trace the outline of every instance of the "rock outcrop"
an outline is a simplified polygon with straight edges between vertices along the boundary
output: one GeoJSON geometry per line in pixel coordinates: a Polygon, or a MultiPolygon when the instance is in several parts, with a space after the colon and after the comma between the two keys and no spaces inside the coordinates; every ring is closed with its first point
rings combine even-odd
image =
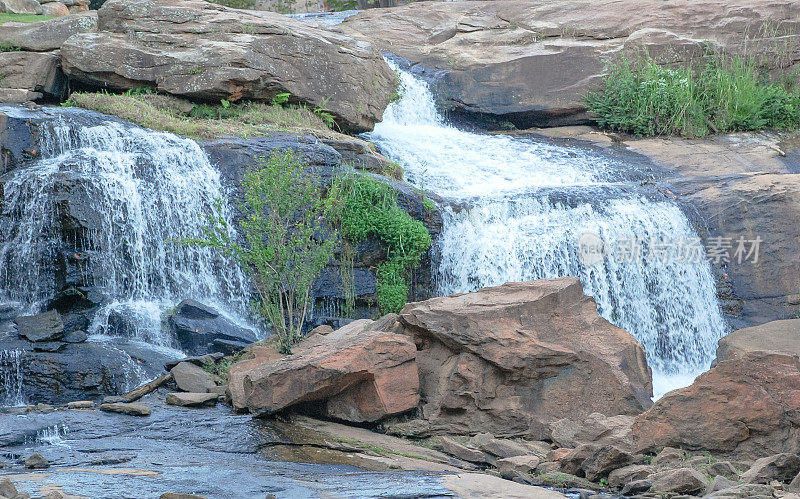
{"type": "Polygon", "coordinates": [[[752,351],[773,351],[791,354],[800,355],[800,319],[789,319],[785,320],[774,321],[758,326],[737,330],[727,335],[719,340],[716,359],[717,362],[739,358],[752,351]]]}
{"type": "Polygon", "coordinates": [[[0,26],[0,43],[18,47],[21,51],[46,52],[58,50],[65,41],[71,36],[78,33],[95,31],[97,27],[97,11],[93,11],[66,17],[41,21],[32,23],[5,23],[0,26]]]}
{"type": "Polygon", "coordinates": [[[274,13],[235,10],[200,0],[108,0],[99,11],[98,32],[75,35],[64,43],[61,50],[64,70],[71,78],[92,85],[120,89],[148,86],[169,93],[207,101],[250,99],[268,101],[284,91],[291,94],[291,101],[330,112],[343,130],[358,132],[370,130],[380,118],[396,86],[396,76],[369,43],[354,40],[337,30],[309,24],[274,13]]]}
{"type": "Polygon", "coordinates": [[[691,386],[670,392],[662,398],[647,412],[637,417],[633,431],[634,448],[638,451],[650,451],[669,446],[699,449],[726,454],[742,459],[754,459],[779,453],[800,453],[800,361],[797,356],[772,352],[756,352],[747,353],[741,357],[720,362],[712,369],[698,377],[691,386]]]}
{"type": "Polygon", "coordinates": [[[408,304],[399,315],[401,326],[416,342],[421,384],[422,419],[391,425],[390,432],[420,436],[435,434],[472,434],[483,431],[502,436],[528,436],[538,440],[551,438],[550,424],[568,415],[582,419],[595,412],[611,415],[636,415],[649,407],[652,393],[651,373],[642,347],[632,336],[599,316],[593,299],[584,295],[580,281],[576,277],[504,284],[468,294],[456,295],[408,304]]]}
{"type": "Polygon", "coordinates": [[[170,315],[167,319],[172,337],[176,339],[182,351],[191,355],[203,355],[216,352],[231,353],[244,348],[258,339],[253,331],[236,325],[221,315],[217,310],[192,300],[184,300],[177,307],[174,313],[170,315]]]}
{"type": "Polygon", "coordinates": [[[444,99],[444,107],[463,114],[477,114],[496,119],[496,125],[511,122],[519,128],[583,123],[588,120],[582,96],[598,83],[608,60],[623,53],[635,54],[645,50],[659,62],[672,63],[695,59],[706,53],[708,47],[737,54],[758,52],[771,70],[775,65],[789,68],[800,60],[800,6],[794,0],[710,0],[689,3],[678,0],[575,0],[560,2],[545,0],[496,2],[420,2],[393,9],[372,9],[349,18],[341,25],[345,33],[368,40],[379,48],[431,69],[438,75],[436,87],[444,99]],[[764,29],[766,25],[780,27],[774,30],[764,29]]]}
{"type": "Polygon", "coordinates": [[[326,416],[353,422],[371,422],[415,408],[419,400],[419,379],[415,360],[416,348],[407,336],[376,330],[373,321],[360,320],[327,335],[314,334],[293,348],[293,354],[263,361],[249,361],[241,369],[234,365],[228,373],[233,406],[257,414],[268,415],[301,403],[314,402],[321,404],[326,416]]]}

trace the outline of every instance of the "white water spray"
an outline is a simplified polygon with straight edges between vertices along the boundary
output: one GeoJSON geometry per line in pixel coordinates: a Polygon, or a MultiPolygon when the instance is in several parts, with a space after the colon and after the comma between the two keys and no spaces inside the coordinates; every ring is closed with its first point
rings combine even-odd
{"type": "Polygon", "coordinates": [[[599,312],[613,323],[631,332],[645,347],[654,375],[655,396],[687,383],[710,365],[718,340],[726,331],[717,300],[710,266],[707,262],[657,261],[644,254],[633,260],[624,260],[614,251],[610,251],[595,265],[585,265],[578,256],[578,238],[587,231],[596,234],[607,243],[625,239],[666,242],[697,237],[693,229],[679,208],[669,200],[650,201],[637,185],[643,174],[631,166],[618,163],[601,154],[513,136],[468,133],[446,124],[435,108],[433,97],[425,83],[402,71],[403,97],[388,108],[383,120],[368,137],[387,155],[404,165],[408,180],[466,207],[462,209],[444,208],[444,229],[437,243],[439,294],[470,291],[511,281],[568,276],[579,276],[586,292],[597,300],[599,312]]]}

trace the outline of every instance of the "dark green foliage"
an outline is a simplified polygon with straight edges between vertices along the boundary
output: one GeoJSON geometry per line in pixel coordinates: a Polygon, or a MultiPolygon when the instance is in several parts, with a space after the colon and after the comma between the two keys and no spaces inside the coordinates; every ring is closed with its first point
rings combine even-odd
{"type": "Polygon", "coordinates": [[[406,302],[408,293],[410,270],[416,266],[431,244],[431,237],[424,225],[419,221],[414,219],[397,205],[396,192],[386,184],[368,176],[352,173],[338,179],[332,188],[335,198],[341,200],[340,207],[341,233],[344,238],[355,245],[371,236],[380,239],[385,245],[387,260],[377,268],[377,297],[381,313],[399,312],[406,302]]]}
{"type": "Polygon", "coordinates": [[[5,52],[11,52],[20,51],[21,49],[20,47],[16,45],[12,42],[0,42],[0,53],[5,52]]]}
{"type": "Polygon", "coordinates": [[[257,166],[246,173],[242,184],[244,199],[241,205],[242,216],[239,225],[246,242],[242,245],[232,239],[230,229],[223,218],[211,217],[202,237],[182,240],[184,244],[212,247],[236,258],[251,277],[258,297],[256,309],[272,327],[279,339],[278,349],[289,354],[292,345],[300,339],[311,300],[311,286],[333,255],[336,234],[324,225],[333,203],[321,192],[319,179],[305,171],[305,165],[289,151],[273,153],[269,158],[262,158],[257,166]]]}
{"type": "Polygon", "coordinates": [[[669,68],[659,65],[647,57],[631,62],[624,58],[609,67],[602,90],[588,94],[586,100],[588,109],[596,115],[599,127],[633,133],[640,136],[677,135],[688,137],[700,137],[713,133],[768,129],[783,129],[796,128],[800,123],[800,91],[794,82],[770,82],[752,62],[739,58],[725,58],[715,55],[706,56],[703,64],[694,68],[688,67],[669,68]]]}
{"type": "Polygon", "coordinates": [[[207,1],[228,7],[238,9],[253,9],[255,6],[255,0],[207,0],[207,1]]]}

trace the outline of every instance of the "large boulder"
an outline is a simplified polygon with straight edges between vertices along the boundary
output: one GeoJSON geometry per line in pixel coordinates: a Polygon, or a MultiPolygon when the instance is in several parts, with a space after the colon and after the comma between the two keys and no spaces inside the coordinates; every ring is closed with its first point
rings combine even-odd
{"type": "Polygon", "coordinates": [[[758,326],[737,330],[720,339],[717,351],[717,362],[733,359],[740,358],[748,352],[755,351],[777,351],[791,354],[800,355],[800,318],[774,321],[758,326]]]}
{"type": "Polygon", "coordinates": [[[71,36],[77,33],[95,31],[97,27],[97,13],[94,11],[86,13],[31,23],[5,23],[0,26],[0,44],[9,44],[19,48],[24,51],[46,52],[60,49],[61,45],[71,36]]]}
{"type": "Polygon", "coordinates": [[[69,76],[79,81],[98,86],[121,89],[148,86],[173,94],[206,101],[250,99],[269,101],[279,93],[289,92],[293,102],[330,111],[342,129],[355,132],[370,130],[380,118],[397,84],[397,77],[369,43],[357,41],[335,29],[306,23],[275,13],[236,10],[200,0],[108,0],[99,11],[98,32],[78,34],[70,38],[62,47],[64,69],[69,76]]]}
{"type": "Polygon", "coordinates": [[[498,124],[510,121],[520,128],[581,123],[588,119],[583,96],[600,82],[607,61],[622,54],[645,50],[659,62],[680,62],[699,58],[711,48],[734,53],[758,53],[771,69],[777,65],[793,65],[800,57],[800,5],[794,0],[710,0],[686,2],[681,0],[511,0],[486,2],[419,2],[396,8],[367,10],[345,20],[341,26],[345,33],[370,41],[377,47],[434,70],[439,74],[437,89],[443,94],[445,107],[456,112],[496,117],[498,124]],[[764,29],[765,20],[779,29],[764,29]]]}
{"type": "Polygon", "coordinates": [[[652,451],[668,446],[707,450],[716,453],[728,454],[739,459],[754,459],[779,453],[800,453],[800,361],[797,356],[774,352],[754,351],[735,359],[719,362],[715,367],[698,377],[691,386],[670,392],[663,397],[649,410],[636,419],[633,431],[634,448],[638,451],[652,451]]]}
{"type": "Polygon", "coordinates": [[[363,320],[352,323],[328,335],[315,334],[293,348],[293,355],[249,361],[244,369],[230,368],[229,385],[234,407],[248,410],[253,413],[267,415],[304,402],[320,402],[326,416],[353,422],[370,422],[415,408],[419,400],[419,379],[415,361],[416,349],[412,341],[404,335],[376,330],[372,321],[363,320]]]}
{"type": "Polygon", "coordinates": [[[503,284],[475,292],[407,304],[399,315],[402,326],[418,345],[417,360],[421,377],[422,419],[393,425],[389,431],[404,434],[470,434],[486,432],[502,436],[527,436],[537,440],[550,439],[550,424],[566,416],[581,420],[596,412],[608,415],[638,414],[651,405],[652,383],[643,348],[632,336],[599,316],[594,300],[584,294],[580,281],[576,277],[503,284]]]}
{"type": "Polygon", "coordinates": [[[42,14],[42,8],[39,2],[35,0],[0,0],[0,12],[18,14],[42,14]]]}
{"type": "Polygon", "coordinates": [[[226,349],[231,345],[238,345],[242,348],[258,340],[255,334],[252,330],[238,326],[221,315],[217,310],[192,300],[184,300],[176,308],[175,312],[168,317],[168,322],[172,336],[177,340],[181,350],[191,355],[203,355],[226,349]]]}
{"type": "Polygon", "coordinates": [[[60,58],[57,52],[40,52],[9,51],[0,53],[0,66],[3,76],[0,80],[0,102],[22,102],[39,99],[46,95],[51,98],[59,98],[65,93],[67,81],[61,70],[60,58]]]}

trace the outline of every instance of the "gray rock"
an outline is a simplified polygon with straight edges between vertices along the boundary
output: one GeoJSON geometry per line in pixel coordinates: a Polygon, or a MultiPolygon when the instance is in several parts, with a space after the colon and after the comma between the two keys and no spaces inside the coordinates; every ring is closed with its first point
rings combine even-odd
{"type": "Polygon", "coordinates": [[[474,446],[479,448],[484,451],[500,458],[505,458],[517,456],[521,456],[529,454],[529,449],[522,444],[512,440],[495,438],[490,433],[481,433],[472,437],[471,442],[474,446]]]}
{"type": "Polygon", "coordinates": [[[584,460],[581,466],[586,478],[592,481],[596,482],[605,477],[614,470],[625,466],[633,462],[633,456],[629,453],[615,446],[604,446],[584,460]]]}
{"type": "Polygon", "coordinates": [[[17,489],[11,481],[7,478],[2,477],[4,478],[0,478],[0,497],[13,499],[17,497],[18,493],[17,489]]]}
{"type": "Polygon", "coordinates": [[[370,44],[354,40],[337,29],[330,29],[271,13],[258,13],[224,8],[208,2],[193,0],[148,0],[135,2],[108,0],[98,12],[99,32],[74,34],[62,46],[64,70],[74,79],[93,85],[122,89],[147,85],[168,93],[209,101],[240,98],[268,101],[281,91],[290,93],[293,102],[328,110],[343,130],[357,132],[370,130],[381,118],[396,85],[397,77],[370,44]]]}
{"type": "Polygon", "coordinates": [[[464,461],[479,463],[488,463],[489,461],[486,455],[482,451],[465,446],[448,437],[442,437],[441,441],[444,452],[464,461]]]}
{"type": "Polygon", "coordinates": [[[162,494],[158,499],[206,499],[205,496],[198,495],[185,493],[176,493],[168,492],[162,494]]]}
{"type": "Polygon", "coordinates": [[[88,339],[88,335],[83,331],[73,331],[65,335],[62,339],[63,342],[70,343],[83,343],[88,339]]]}
{"type": "Polygon", "coordinates": [[[750,469],[745,472],[741,475],[741,479],[746,483],[768,484],[774,480],[781,482],[788,482],[795,478],[800,472],[800,458],[797,454],[784,453],[762,458],[755,461],[750,469]]]}
{"type": "Polygon", "coordinates": [[[625,484],[620,493],[625,496],[632,495],[636,495],[645,492],[649,491],[653,485],[652,481],[648,479],[641,479],[625,484]]]}
{"type": "Polygon", "coordinates": [[[708,482],[705,476],[698,471],[691,468],[679,468],[658,473],[648,478],[652,483],[653,490],[658,493],[679,494],[688,494],[693,495],[703,491],[707,488],[708,482]]]}
{"type": "Polygon", "coordinates": [[[149,416],[152,412],[151,408],[143,405],[131,403],[104,403],[99,406],[101,411],[111,412],[134,416],[149,416]]]}
{"type": "Polygon", "coordinates": [[[177,393],[168,393],[166,397],[166,402],[171,405],[186,407],[211,406],[215,405],[218,397],[218,395],[214,393],[196,393],[181,392],[177,393]]]}
{"type": "Polygon", "coordinates": [[[686,457],[686,452],[681,449],[670,447],[666,447],[652,459],[652,464],[656,466],[673,466],[683,461],[686,457]]]}
{"type": "Polygon", "coordinates": [[[719,490],[703,497],[717,499],[774,499],[773,489],[774,488],[768,485],[756,484],[743,484],[735,487],[719,490]]]}
{"type": "Polygon", "coordinates": [[[738,478],[739,473],[735,466],[729,461],[720,461],[710,465],[706,468],[706,472],[712,476],[716,476],[719,475],[729,479],[738,478]]]}
{"type": "Polygon", "coordinates": [[[18,317],[15,321],[19,335],[33,342],[47,342],[60,339],[64,336],[64,325],[58,312],[54,311],[50,311],[38,315],[18,317]]]}
{"type": "Polygon", "coordinates": [[[735,487],[739,485],[738,482],[729,479],[721,475],[716,475],[708,486],[705,492],[706,496],[718,491],[735,487]]]}
{"type": "Polygon", "coordinates": [[[654,471],[654,467],[647,465],[643,465],[633,464],[616,469],[610,472],[608,476],[608,483],[611,488],[615,489],[619,489],[628,483],[645,479],[651,475],[654,471]]]}
{"type": "Polygon", "coordinates": [[[565,473],[571,474],[583,477],[584,471],[582,467],[584,461],[600,451],[602,447],[596,444],[581,444],[570,452],[560,460],[561,468],[565,473]]]}
{"type": "Polygon", "coordinates": [[[31,469],[43,469],[48,468],[51,464],[40,454],[36,453],[25,459],[24,463],[26,468],[31,469]]]}
{"type": "Polygon", "coordinates": [[[498,459],[496,465],[501,476],[505,476],[510,472],[520,473],[524,475],[529,474],[535,471],[540,462],[540,458],[533,455],[525,455],[523,456],[517,456],[506,458],[498,459]]]}
{"type": "Polygon", "coordinates": [[[165,370],[170,371],[181,362],[188,362],[196,365],[202,367],[206,365],[215,363],[225,357],[221,352],[216,352],[199,356],[195,356],[187,357],[165,363],[165,370]]]}
{"type": "Polygon", "coordinates": [[[55,98],[60,98],[65,95],[67,81],[61,69],[59,54],[50,52],[35,52],[12,51],[8,52],[0,52],[0,65],[3,69],[4,78],[0,82],[0,91],[9,91],[8,95],[1,97],[4,102],[25,102],[10,98],[15,94],[17,99],[24,97],[25,92],[28,97],[33,96],[35,100],[45,95],[55,98]]]}
{"type": "Polygon", "coordinates": [[[12,44],[26,51],[43,52],[57,50],[72,35],[82,32],[95,31],[97,27],[97,14],[95,10],[87,13],[47,20],[35,23],[7,24],[0,25],[0,43],[12,44]]]}
{"type": "Polygon", "coordinates": [[[62,350],[67,344],[60,342],[38,342],[33,345],[33,350],[37,352],[58,352],[62,350]]]}
{"type": "Polygon", "coordinates": [[[95,403],[92,401],[72,401],[67,404],[68,409],[92,409],[95,407],[95,403]]]}
{"type": "Polygon", "coordinates": [[[0,0],[0,12],[3,12],[17,14],[33,14],[38,15],[42,14],[42,8],[38,1],[34,0],[0,0]]]}
{"type": "Polygon", "coordinates": [[[209,373],[196,365],[188,362],[181,362],[171,370],[175,383],[181,391],[195,393],[207,393],[216,386],[209,373]]]}

